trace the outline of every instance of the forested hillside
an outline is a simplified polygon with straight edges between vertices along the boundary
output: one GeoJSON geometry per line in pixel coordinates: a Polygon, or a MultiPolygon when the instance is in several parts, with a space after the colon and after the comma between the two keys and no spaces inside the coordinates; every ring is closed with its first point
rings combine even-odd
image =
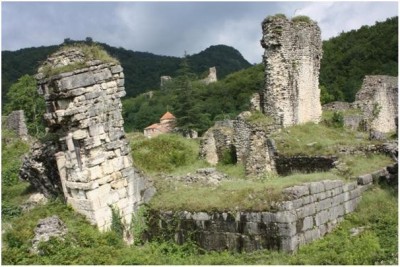
{"type": "MultiPolygon", "coordinates": [[[[102,43],[98,43],[112,56],[118,59],[124,68],[127,96],[136,96],[146,91],[159,88],[160,78],[163,75],[176,76],[181,60],[179,57],[162,56],[150,53],[133,51],[122,48],[116,48],[102,43]]],[[[40,63],[45,60],[48,55],[54,52],[62,46],[54,46],[21,49],[17,51],[2,51],[2,99],[3,103],[7,103],[6,94],[12,84],[25,74],[34,75],[40,63]]],[[[209,67],[216,66],[218,78],[222,78],[231,73],[251,66],[236,49],[223,45],[212,46],[197,54],[192,55],[188,57],[191,62],[192,70],[196,75],[201,76],[208,71],[209,67]]],[[[76,41],[66,39],[63,43],[68,44],[76,41]]],[[[80,42],[92,42],[90,37],[85,41],[77,41],[80,42]]],[[[183,57],[184,51],[181,52],[183,57]]]]}
{"type": "Polygon", "coordinates": [[[323,42],[323,57],[321,62],[320,81],[321,86],[324,86],[331,97],[323,100],[325,101],[342,100],[349,102],[353,102],[357,91],[361,87],[362,81],[365,75],[370,75],[381,74],[394,76],[398,76],[398,17],[388,18],[385,22],[378,22],[372,26],[364,26],[357,30],[353,30],[349,32],[343,33],[336,37],[323,42]]]}

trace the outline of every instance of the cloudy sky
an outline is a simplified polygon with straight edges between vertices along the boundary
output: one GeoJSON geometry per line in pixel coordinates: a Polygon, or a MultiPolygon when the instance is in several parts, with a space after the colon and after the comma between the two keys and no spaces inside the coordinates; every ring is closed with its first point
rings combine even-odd
{"type": "Polygon", "coordinates": [[[2,50],[16,50],[22,48],[58,44],[62,43],[65,38],[80,40],[90,37],[95,41],[103,42],[113,46],[138,51],[181,57],[185,51],[189,54],[198,53],[211,45],[224,44],[232,46],[239,50],[250,63],[260,63],[263,51],[259,43],[261,37],[261,22],[266,16],[278,13],[282,13],[289,17],[297,15],[306,15],[317,21],[321,29],[323,40],[337,35],[341,32],[359,28],[363,25],[372,25],[377,21],[383,21],[387,18],[398,15],[398,1],[386,2],[379,1],[373,2],[266,2],[6,2],[2,1],[2,50]]]}

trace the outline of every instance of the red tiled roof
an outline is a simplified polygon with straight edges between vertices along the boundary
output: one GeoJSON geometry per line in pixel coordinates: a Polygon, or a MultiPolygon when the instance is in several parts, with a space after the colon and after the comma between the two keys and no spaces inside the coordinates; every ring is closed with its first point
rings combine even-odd
{"type": "Polygon", "coordinates": [[[161,120],[176,119],[176,118],[172,113],[168,112],[167,112],[159,119],[161,120]]]}
{"type": "Polygon", "coordinates": [[[157,123],[153,124],[145,128],[146,129],[156,129],[160,127],[161,126],[157,123]]]}

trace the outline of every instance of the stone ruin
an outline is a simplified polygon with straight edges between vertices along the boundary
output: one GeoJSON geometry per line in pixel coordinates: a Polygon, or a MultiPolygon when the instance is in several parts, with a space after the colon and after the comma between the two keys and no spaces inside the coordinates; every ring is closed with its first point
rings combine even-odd
{"type": "Polygon", "coordinates": [[[360,90],[357,92],[355,101],[353,103],[341,102],[338,101],[330,103],[324,105],[323,109],[343,113],[344,126],[353,130],[358,130],[369,131],[373,139],[380,137],[384,138],[381,134],[397,131],[398,115],[398,77],[382,75],[367,75],[364,79],[360,90]]]}
{"type": "Polygon", "coordinates": [[[367,126],[373,131],[384,133],[393,132],[397,130],[398,110],[398,78],[396,77],[381,75],[370,75],[365,77],[361,88],[357,93],[355,102],[352,104],[353,108],[357,108],[361,109],[364,118],[370,121],[370,125],[367,126]]]}
{"type": "MultiPolygon", "coordinates": [[[[70,47],[61,50],[51,55],[40,67],[36,76],[39,93],[44,96],[46,104],[46,112],[44,116],[49,136],[53,136],[53,149],[48,153],[47,158],[56,162],[57,169],[53,173],[53,181],[58,180],[67,203],[71,205],[76,211],[86,216],[89,221],[98,226],[100,230],[110,229],[112,209],[118,210],[125,223],[130,223],[132,215],[139,204],[148,200],[155,192],[147,180],[133,168],[129,145],[125,137],[121,112],[122,106],[120,98],[125,96],[123,68],[115,61],[107,62],[90,58],[80,49],[76,47],[70,47]],[[53,75],[48,73],[49,69],[53,71],[61,70],[68,68],[74,70],[53,75]]],[[[52,168],[40,162],[35,162],[39,169],[52,168]]],[[[25,161],[23,169],[32,169],[32,165],[25,161]]],[[[47,183],[43,180],[37,179],[37,183],[47,183]]],[[[31,180],[28,174],[27,179],[31,180]]],[[[31,175],[35,175],[34,170],[31,175]]]]}
{"type": "Polygon", "coordinates": [[[265,49],[263,60],[265,67],[265,86],[262,92],[262,100],[261,105],[263,113],[274,118],[276,122],[284,127],[303,123],[311,121],[317,123],[319,122],[322,112],[320,101],[319,76],[320,62],[322,55],[322,46],[320,29],[315,21],[307,21],[289,20],[283,16],[278,15],[265,18],[262,24],[263,34],[261,44],[265,49]]]}
{"type": "Polygon", "coordinates": [[[204,79],[201,80],[204,84],[209,85],[207,84],[213,83],[218,81],[217,76],[217,74],[216,67],[211,67],[210,69],[209,67],[209,72],[208,76],[204,79]]]}
{"type": "Polygon", "coordinates": [[[15,110],[17,111],[13,111],[6,117],[5,122],[5,127],[10,130],[14,131],[22,140],[27,140],[28,138],[28,131],[25,118],[24,111],[22,110],[15,110]]]}
{"type": "Polygon", "coordinates": [[[172,80],[171,76],[161,76],[160,79],[160,89],[165,89],[168,83],[172,80]]]}
{"type": "Polygon", "coordinates": [[[273,141],[268,138],[271,133],[284,127],[309,122],[319,123],[322,112],[320,101],[319,76],[320,60],[322,56],[322,46],[320,30],[317,24],[311,20],[306,22],[292,21],[280,16],[267,17],[262,23],[263,33],[262,45],[265,49],[264,59],[265,69],[265,86],[260,93],[253,94],[250,99],[250,112],[243,112],[233,121],[218,122],[204,134],[201,146],[201,156],[214,166],[223,159],[229,152],[238,163],[244,163],[247,175],[257,175],[276,170],[276,166],[274,158],[276,150],[273,141]],[[266,116],[266,120],[271,117],[272,122],[262,125],[257,125],[249,122],[250,117],[260,111],[266,116]]]}

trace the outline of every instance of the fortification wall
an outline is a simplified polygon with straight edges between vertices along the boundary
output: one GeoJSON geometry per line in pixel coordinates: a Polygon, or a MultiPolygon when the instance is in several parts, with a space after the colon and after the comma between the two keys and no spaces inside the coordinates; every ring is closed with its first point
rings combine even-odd
{"type": "Polygon", "coordinates": [[[322,57],[322,46],[320,29],[316,23],[311,20],[307,22],[297,21],[292,21],[280,16],[273,16],[265,19],[262,24],[263,35],[261,43],[265,50],[263,60],[265,67],[265,86],[262,92],[262,109],[265,114],[274,118],[276,122],[284,127],[303,123],[311,121],[317,123],[319,122],[322,112],[320,101],[319,76],[320,61],[322,57]]]}
{"type": "Polygon", "coordinates": [[[297,250],[299,246],[320,238],[332,231],[337,224],[343,221],[345,215],[354,211],[361,200],[361,193],[370,187],[373,180],[371,174],[358,177],[357,181],[347,183],[337,180],[308,183],[284,189],[284,195],[287,200],[277,203],[273,211],[257,212],[194,212],[182,211],[178,212],[164,211],[152,211],[150,226],[152,238],[162,236],[172,238],[178,243],[182,243],[188,240],[193,240],[204,249],[219,251],[227,250],[238,251],[252,251],[262,249],[271,249],[292,252],[297,250]]]}

